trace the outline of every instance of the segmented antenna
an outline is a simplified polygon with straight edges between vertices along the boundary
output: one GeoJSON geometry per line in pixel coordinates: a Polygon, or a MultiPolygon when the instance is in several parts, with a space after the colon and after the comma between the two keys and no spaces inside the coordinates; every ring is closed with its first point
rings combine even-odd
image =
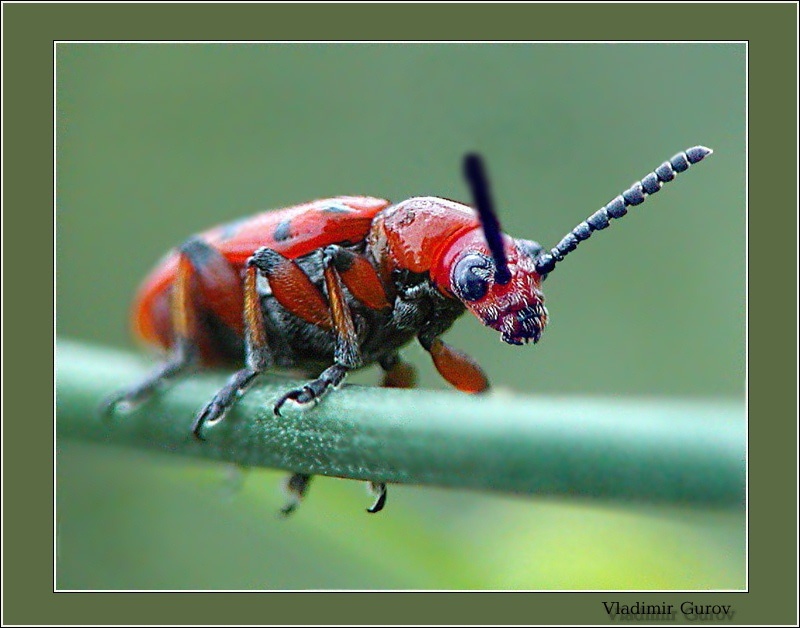
{"type": "Polygon", "coordinates": [[[503,244],[503,239],[498,220],[491,199],[486,171],[481,157],[477,153],[466,154],[464,161],[464,174],[471,188],[476,208],[478,212],[485,238],[495,262],[495,283],[503,285],[508,283],[511,277],[503,244]]]}
{"type": "Polygon", "coordinates": [[[690,166],[699,162],[712,153],[711,149],[701,146],[695,146],[677,154],[649,174],[577,226],[550,251],[541,253],[534,261],[537,273],[541,276],[552,271],[556,264],[577,247],[580,242],[589,238],[593,231],[605,229],[612,218],[619,218],[625,215],[628,207],[642,204],[648,195],[657,193],[663,184],[673,180],[677,174],[686,171],[690,166]]]}

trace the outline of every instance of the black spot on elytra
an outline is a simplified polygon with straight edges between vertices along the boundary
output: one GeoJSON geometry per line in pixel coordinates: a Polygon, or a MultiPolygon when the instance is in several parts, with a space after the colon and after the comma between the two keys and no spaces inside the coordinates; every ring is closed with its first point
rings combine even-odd
{"type": "Polygon", "coordinates": [[[324,213],[339,214],[346,213],[350,213],[352,210],[349,208],[342,205],[328,205],[323,208],[322,211],[324,213]]]}
{"type": "Polygon", "coordinates": [[[287,239],[291,237],[291,232],[290,228],[291,224],[291,221],[287,219],[279,223],[276,228],[273,235],[274,240],[279,242],[287,239]]]}
{"type": "Polygon", "coordinates": [[[219,237],[221,241],[226,241],[234,237],[242,226],[249,221],[249,218],[244,218],[231,222],[223,226],[219,237]]]}
{"type": "Polygon", "coordinates": [[[195,268],[200,268],[210,264],[218,259],[220,255],[214,248],[197,236],[193,236],[180,247],[180,251],[186,256],[195,268]]]}

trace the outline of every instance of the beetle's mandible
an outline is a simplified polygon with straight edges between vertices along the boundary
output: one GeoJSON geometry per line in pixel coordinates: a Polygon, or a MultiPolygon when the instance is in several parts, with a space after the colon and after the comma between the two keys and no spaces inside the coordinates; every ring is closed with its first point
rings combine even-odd
{"type": "MultiPolygon", "coordinates": [[[[549,250],[530,240],[514,239],[501,233],[480,156],[466,155],[463,170],[473,192],[475,208],[443,198],[417,197],[395,204],[381,198],[348,196],[329,198],[261,214],[196,235],[170,253],[143,283],[132,310],[135,334],[168,353],[165,362],[145,380],[111,397],[103,406],[107,415],[120,405],[141,403],[165,381],[198,366],[233,365],[239,369],[196,417],[192,429],[198,438],[224,415],[262,372],[275,368],[300,368],[314,378],[301,388],[288,391],[274,405],[275,416],[289,403],[302,408],[319,401],[329,390],[340,385],[348,372],[378,362],[385,372],[384,386],[413,387],[415,380],[413,367],[399,358],[398,350],[416,337],[446,381],[461,391],[479,393],[489,389],[488,379],[476,361],[442,341],[441,336],[466,309],[512,345],[538,342],[548,320],[541,287],[544,279],[579,243],[658,191],[662,185],[712,153],[707,147],[697,146],[680,152],[586,219],[549,250]]],[[[287,483],[289,501],[283,512],[292,512],[306,491],[310,476],[296,472],[287,483]]],[[[379,512],[386,502],[386,485],[370,483],[376,499],[368,512],[379,512]]]]}

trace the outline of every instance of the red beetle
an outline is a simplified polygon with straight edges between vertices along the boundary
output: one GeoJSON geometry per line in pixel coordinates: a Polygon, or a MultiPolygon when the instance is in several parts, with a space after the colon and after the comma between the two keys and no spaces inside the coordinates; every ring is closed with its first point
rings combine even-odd
{"type": "MultiPolygon", "coordinates": [[[[490,388],[486,375],[469,356],[445,344],[440,337],[466,309],[512,344],[537,343],[548,320],[541,285],[549,271],[581,242],[657,190],[713,151],[699,145],[677,154],[589,217],[549,251],[530,240],[513,239],[502,234],[492,206],[481,160],[476,154],[465,157],[465,173],[473,192],[476,208],[438,197],[415,197],[393,205],[387,200],[369,197],[335,197],[265,213],[196,235],[168,255],[145,281],[133,307],[133,325],[138,336],[168,352],[168,360],[141,383],[112,397],[104,406],[107,413],[121,402],[132,404],[144,400],[161,383],[195,366],[236,365],[240,368],[197,416],[191,430],[200,439],[203,428],[218,422],[261,373],[272,368],[300,368],[317,378],[283,395],[274,406],[276,416],[287,401],[302,407],[315,403],[330,389],[340,385],[348,372],[376,362],[385,370],[384,386],[413,387],[414,369],[399,358],[398,350],[415,337],[430,354],[439,373],[458,390],[476,394],[490,388]]],[[[296,472],[287,484],[291,500],[282,512],[291,513],[304,494],[311,476],[296,472]]],[[[377,498],[368,512],[379,512],[386,502],[386,485],[371,484],[377,498]]]]}

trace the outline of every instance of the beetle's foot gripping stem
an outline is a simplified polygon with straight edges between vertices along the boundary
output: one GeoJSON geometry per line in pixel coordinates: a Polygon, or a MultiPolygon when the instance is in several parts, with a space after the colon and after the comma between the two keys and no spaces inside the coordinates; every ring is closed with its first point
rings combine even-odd
{"type": "Polygon", "coordinates": [[[387,495],[387,487],[385,483],[368,482],[367,487],[369,492],[374,498],[374,502],[367,510],[368,513],[375,514],[383,510],[386,503],[387,495]]]}
{"type": "Polygon", "coordinates": [[[192,433],[199,440],[204,440],[202,432],[203,426],[212,425],[222,420],[236,401],[252,384],[259,372],[251,369],[244,369],[235,373],[228,382],[198,414],[192,425],[192,433]]]}
{"type": "Polygon", "coordinates": [[[295,473],[287,478],[283,487],[287,500],[285,505],[280,511],[281,517],[286,517],[290,515],[295,511],[302,501],[308,488],[312,476],[300,473],[295,473]]]}
{"type": "Polygon", "coordinates": [[[109,422],[113,416],[118,410],[125,413],[133,409],[144,401],[150,395],[146,394],[136,394],[136,389],[125,389],[127,390],[118,391],[106,397],[101,403],[98,410],[102,419],[109,422]]]}
{"type": "Polygon", "coordinates": [[[303,410],[311,405],[315,405],[330,389],[334,389],[341,385],[347,373],[347,368],[339,364],[335,364],[324,371],[317,379],[310,382],[301,388],[291,390],[278,399],[274,407],[273,411],[276,416],[281,416],[281,409],[287,402],[291,402],[300,409],[303,410]]]}
{"type": "Polygon", "coordinates": [[[134,386],[120,390],[106,397],[99,406],[99,412],[103,420],[109,420],[118,409],[124,412],[130,411],[153,395],[161,385],[190,369],[195,364],[197,353],[196,348],[186,340],[178,343],[175,353],[167,361],[157,368],[143,380],[134,386]]]}

